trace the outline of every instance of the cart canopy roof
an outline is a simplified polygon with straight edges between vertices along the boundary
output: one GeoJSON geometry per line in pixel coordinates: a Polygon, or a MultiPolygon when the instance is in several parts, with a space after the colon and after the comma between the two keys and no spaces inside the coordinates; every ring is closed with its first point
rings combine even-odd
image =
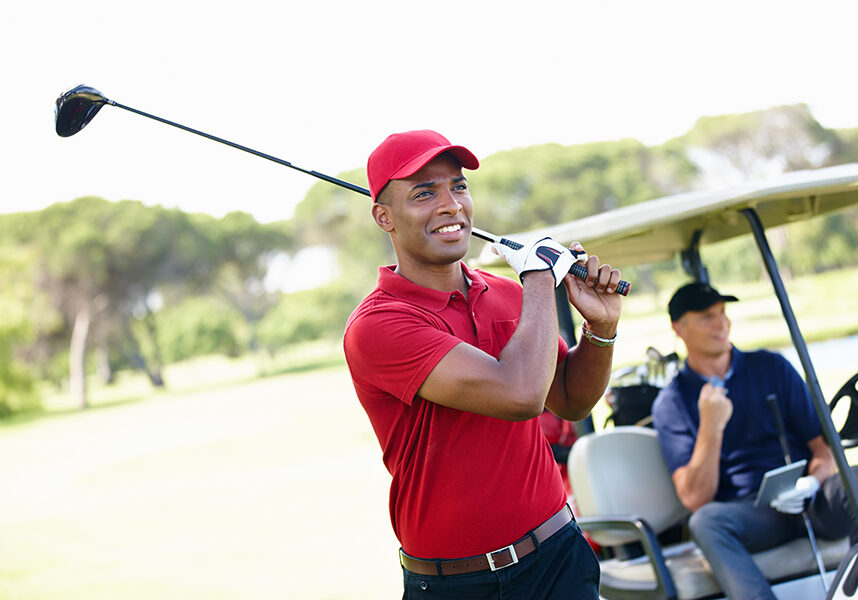
{"type": "MultiPolygon", "coordinates": [[[[699,244],[709,244],[750,233],[748,222],[739,211],[748,208],[756,209],[765,228],[795,222],[858,205],[858,162],[820,169],[790,172],[774,178],[755,181],[723,189],[688,192],[643,202],[538,230],[509,234],[504,236],[522,242],[549,236],[565,244],[580,240],[589,254],[597,254],[601,262],[623,267],[672,259],[676,253],[689,247],[697,230],[703,231],[699,244]]],[[[480,265],[501,264],[488,243],[475,262],[480,265]]]]}

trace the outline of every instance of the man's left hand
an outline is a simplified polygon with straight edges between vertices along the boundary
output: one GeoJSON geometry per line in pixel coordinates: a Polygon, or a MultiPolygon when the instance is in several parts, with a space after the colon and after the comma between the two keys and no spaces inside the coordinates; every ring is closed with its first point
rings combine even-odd
{"type": "Polygon", "coordinates": [[[593,255],[587,256],[582,245],[574,241],[570,246],[571,250],[582,254],[582,258],[586,257],[585,265],[588,272],[587,280],[580,280],[571,275],[566,276],[564,281],[569,299],[572,304],[586,321],[593,332],[602,337],[612,337],[616,331],[616,326],[620,316],[622,297],[615,293],[621,277],[620,271],[606,264],[600,265],[597,256],[593,255]]]}
{"type": "Polygon", "coordinates": [[[779,494],[776,498],[771,501],[770,506],[783,513],[792,514],[798,514],[804,511],[806,507],[820,488],[819,480],[813,474],[799,478],[794,487],[779,494]]]}

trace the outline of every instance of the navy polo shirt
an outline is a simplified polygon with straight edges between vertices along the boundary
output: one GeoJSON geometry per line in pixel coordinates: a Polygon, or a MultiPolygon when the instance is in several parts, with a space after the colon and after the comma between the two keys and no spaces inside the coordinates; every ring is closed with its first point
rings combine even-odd
{"type": "MultiPolygon", "coordinates": [[[[719,484],[715,499],[723,502],[755,494],[766,471],[785,464],[773,416],[765,399],[775,393],[784,423],[792,460],[810,459],[811,453],[806,443],[821,434],[821,426],[804,381],[788,361],[780,355],[764,350],[743,353],[733,346],[731,365],[725,384],[727,396],[733,403],[733,413],[725,428],[721,452],[719,484]]],[[[700,390],[707,380],[687,366],[687,361],[675,378],[660,392],[653,405],[653,421],[668,469],[672,473],[690,461],[699,427],[698,401],[700,390]]]]}

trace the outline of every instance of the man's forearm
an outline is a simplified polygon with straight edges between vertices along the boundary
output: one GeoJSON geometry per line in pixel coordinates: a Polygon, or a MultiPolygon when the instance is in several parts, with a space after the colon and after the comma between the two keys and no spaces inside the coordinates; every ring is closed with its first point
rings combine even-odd
{"type": "Polygon", "coordinates": [[[808,442],[808,446],[812,454],[808,467],[808,473],[815,476],[822,483],[829,477],[837,472],[836,462],[830,449],[823,436],[819,435],[808,442]]]}
{"type": "Polygon", "coordinates": [[[582,338],[576,346],[570,350],[562,366],[563,370],[559,389],[553,390],[548,407],[559,416],[568,420],[577,421],[586,418],[594,406],[603,395],[609,382],[612,365],[613,346],[600,347],[592,344],[582,338]]]}
{"type": "Polygon", "coordinates": [[[701,429],[695,444],[691,458],[688,463],[674,472],[673,478],[677,494],[680,500],[689,510],[694,511],[714,499],[718,487],[719,479],[720,456],[723,434],[721,430],[708,432],[701,429]]]}

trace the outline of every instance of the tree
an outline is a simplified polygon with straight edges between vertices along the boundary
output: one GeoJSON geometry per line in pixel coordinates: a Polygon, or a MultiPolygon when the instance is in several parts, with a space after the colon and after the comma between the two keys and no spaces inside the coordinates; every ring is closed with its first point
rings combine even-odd
{"type": "Polygon", "coordinates": [[[241,212],[231,212],[219,221],[209,222],[209,234],[219,255],[219,265],[213,288],[216,294],[241,314],[249,328],[248,346],[251,351],[257,350],[257,325],[277,303],[280,295],[277,291],[269,289],[267,279],[272,264],[278,255],[294,251],[295,237],[288,223],[260,224],[251,215],[241,212]]]}
{"type": "Polygon", "coordinates": [[[28,251],[24,248],[3,243],[0,247],[0,289],[4,290],[0,298],[0,386],[0,417],[4,417],[15,412],[37,406],[38,401],[33,370],[22,360],[21,349],[33,341],[35,334],[33,321],[38,319],[38,315],[32,312],[38,305],[28,301],[32,294],[33,290],[30,278],[31,272],[28,251]]]}
{"type": "Polygon", "coordinates": [[[38,226],[32,234],[41,256],[40,286],[66,318],[70,329],[69,368],[70,385],[73,396],[82,407],[87,406],[85,362],[91,334],[95,332],[102,336],[120,330],[130,362],[145,371],[155,386],[163,386],[162,363],[158,350],[154,310],[163,294],[170,288],[172,295],[201,288],[208,284],[215,271],[216,257],[207,238],[196,228],[187,214],[158,207],[146,207],[135,201],[112,203],[100,198],[86,197],[67,203],[56,204],[41,212],[38,226]],[[148,339],[151,356],[144,357],[139,339],[140,331],[148,339]],[[136,332],[133,326],[135,321],[142,325],[136,332]]]}
{"type": "Polygon", "coordinates": [[[739,114],[699,118],[691,130],[678,140],[688,155],[700,168],[702,185],[730,185],[750,179],[770,176],[788,171],[825,166],[836,163],[839,154],[843,153],[843,146],[836,133],[821,126],[813,117],[805,103],[739,114]]]}
{"type": "MultiPolygon", "coordinates": [[[[354,192],[322,182],[313,186],[302,201],[296,207],[292,223],[297,234],[297,242],[300,247],[319,246],[335,248],[340,268],[345,275],[344,279],[356,289],[363,290],[375,282],[378,265],[395,263],[395,257],[388,236],[377,227],[370,214],[371,199],[354,192]]],[[[361,185],[366,185],[366,175],[362,168],[337,175],[342,179],[361,185]]]]}
{"type": "MultiPolygon", "coordinates": [[[[857,130],[828,130],[813,117],[805,103],[740,114],[700,118],[688,133],[667,143],[666,147],[681,149],[697,164],[700,175],[695,185],[706,187],[735,185],[747,180],[774,176],[785,172],[833,165],[858,159],[855,143],[858,138],[857,130]]],[[[802,272],[823,270],[828,265],[854,264],[853,252],[849,250],[854,230],[845,214],[836,214],[794,228],[780,227],[768,231],[769,243],[782,261],[782,275],[787,279],[796,266],[802,272]],[[814,253],[807,253],[806,248],[814,248],[814,253]],[[799,235],[798,241],[790,238],[799,235]]],[[[736,267],[724,263],[723,272],[735,271],[736,267]]],[[[749,269],[749,273],[759,272],[759,268],[749,269]]]]}
{"type": "Polygon", "coordinates": [[[347,319],[362,297],[345,281],[339,281],[317,288],[283,295],[280,302],[260,323],[259,334],[260,344],[271,354],[275,354],[279,349],[304,341],[325,338],[337,338],[342,335],[347,319]]]}
{"type": "Polygon", "coordinates": [[[175,362],[203,355],[218,354],[234,357],[240,355],[247,347],[247,324],[235,308],[225,303],[223,299],[215,295],[206,294],[189,297],[177,304],[168,304],[157,313],[158,345],[166,362],[175,362]]]}
{"type": "Polygon", "coordinates": [[[480,169],[469,175],[472,192],[475,198],[475,220],[478,226],[502,233],[548,226],[649,199],[684,189],[694,173],[693,167],[681,153],[668,149],[649,149],[636,140],[625,140],[569,146],[549,144],[501,152],[483,159],[480,169]]]}

